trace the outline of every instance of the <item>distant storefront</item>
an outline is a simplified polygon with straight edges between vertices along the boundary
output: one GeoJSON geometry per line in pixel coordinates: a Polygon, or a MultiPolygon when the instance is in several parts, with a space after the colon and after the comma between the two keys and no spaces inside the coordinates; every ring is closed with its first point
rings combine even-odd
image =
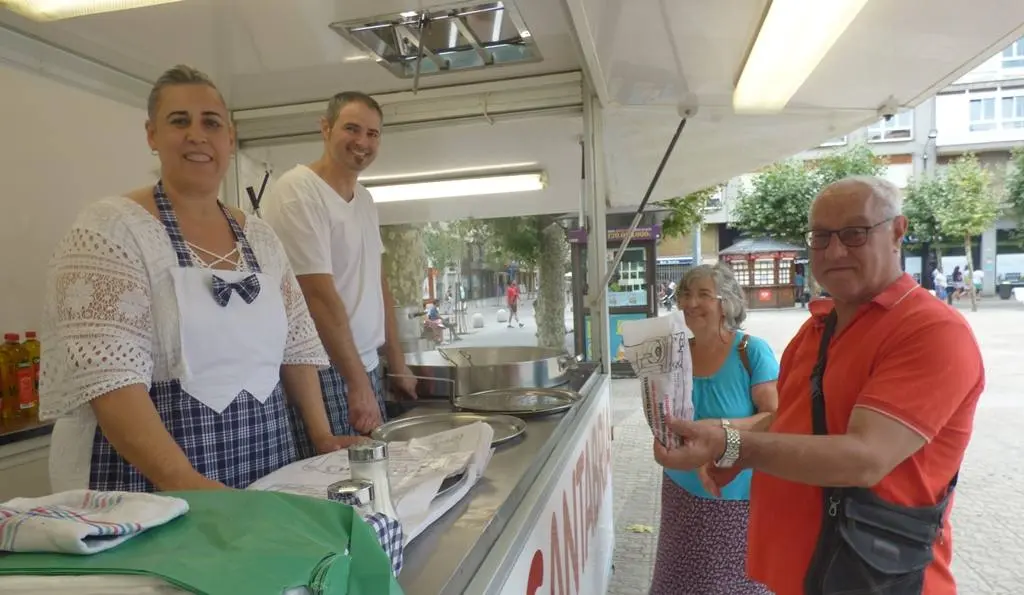
{"type": "Polygon", "coordinates": [[[744,290],[749,309],[793,307],[796,302],[795,274],[798,264],[806,255],[803,247],[769,239],[759,239],[745,238],[719,252],[719,258],[730,266],[737,280],[744,290]]]}

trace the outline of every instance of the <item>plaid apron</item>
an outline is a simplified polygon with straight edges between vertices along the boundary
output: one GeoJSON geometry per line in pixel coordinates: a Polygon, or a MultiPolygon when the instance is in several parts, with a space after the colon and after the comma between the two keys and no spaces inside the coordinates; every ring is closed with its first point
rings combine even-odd
{"type": "MultiPolygon", "coordinates": [[[[224,411],[219,413],[185,392],[179,379],[153,383],[149,394],[164,425],[196,470],[203,475],[233,488],[244,488],[254,481],[296,460],[297,456],[288,422],[283,391],[280,382],[263,404],[247,391],[242,390],[224,411]]],[[[89,485],[89,489],[117,491],[155,491],[154,486],[139,471],[120,456],[97,427],[93,442],[89,485]]],[[[181,267],[195,267],[188,245],[181,233],[174,211],[163,190],[162,183],[158,182],[154,189],[154,196],[159,214],[181,267]]],[[[240,247],[242,257],[251,272],[258,274],[261,270],[254,253],[239,224],[224,205],[220,205],[240,247]]],[[[237,288],[241,296],[244,288],[237,288]]]]}
{"type": "MultiPolygon", "coordinates": [[[[348,392],[347,382],[333,365],[327,368],[319,370],[319,379],[327,415],[332,434],[336,436],[359,435],[358,431],[352,427],[349,420],[347,396],[348,392]]],[[[319,454],[309,440],[300,412],[294,405],[288,405],[288,417],[294,430],[294,439],[300,460],[319,454]]],[[[384,388],[382,367],[379,363],[378,366],[367,373],[380,410],[382,421],[387,421],[384,403],[384,388]]]]}

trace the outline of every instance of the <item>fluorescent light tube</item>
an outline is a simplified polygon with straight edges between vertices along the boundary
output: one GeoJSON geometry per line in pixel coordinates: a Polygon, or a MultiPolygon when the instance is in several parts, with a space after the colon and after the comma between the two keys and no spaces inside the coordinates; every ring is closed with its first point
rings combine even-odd
{"type": "Polygon", "coordinates": [[[742,72],[733,96],[733,107],[736,112],[777,112],[782,110],[865,5],[868,0],[772,0],[766,16],[742,72]]]}
{"type": "Polygon", "coordinates": [[[102,13],[126,10],[176,2],[181,0],[0,0],[0,5],[31,19],[41,21],[48,21],[64,19],[102,13]]]}
{"type": "Polygon", "coordinates": [[[407,201],[522,192],[543,190],[546,186],[546,180],[543,173],[524,173],[517,174],[418,182],[376,186],[367,186],[376,203],[407,201]]]}
{"type": "Polygon", "coordinates": [[[537,166],[538,162],[518,162],[493,165],[466,167],[388,175],[361,177],[360,182],[367,186],[374,185],[379,186],[402,180],[421,181],[429,181],[435,178],[442,178],[449,179],[456,175],[458,179],[474,177],[486,177],[499,174],[501,170],[515,169],[528,172],[537,166]]]}

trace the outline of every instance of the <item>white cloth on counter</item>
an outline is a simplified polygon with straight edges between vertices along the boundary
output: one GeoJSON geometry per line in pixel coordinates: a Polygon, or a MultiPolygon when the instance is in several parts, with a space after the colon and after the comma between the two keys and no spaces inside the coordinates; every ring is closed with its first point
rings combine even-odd
{"type": "Polygon", "coordinates": [[[0,504],[0,550],[16,552],[44,552],[88,555],[111,549],[151,528],[162,525],[188,512],[189,506],[186,501],[178,498],[145,493],[105,492],[86,490],[74,490],[37,498],[19,498],[0,504]]]}

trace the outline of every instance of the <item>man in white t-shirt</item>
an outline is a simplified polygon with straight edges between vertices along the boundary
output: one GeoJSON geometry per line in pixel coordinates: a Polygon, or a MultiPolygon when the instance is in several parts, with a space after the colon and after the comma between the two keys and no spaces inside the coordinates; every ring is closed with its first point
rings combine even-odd
{"type": "MultiPolygon", "coordinates": [[[[404,360],[394,314],[394,302],[382,271],[381,257],[384,249],[380,234],[377,209],[368,190],[356,182],[360,173],[374,161],[379,147],[383,114],[375,99],[355,91],[334,95],[320,124],[325,147],[321,159],[309,165],[298,165],[279,177],[264,202],[263,217],[280,237],[333,366],[320,372],[320,382],[334,435],[369,433],[385,420],[383,381],[378,350],[385,345],[389,373],[395,376],[395,386],[414,398],[416,384],[404,360]]],[[[293,416],[300,455],[309,457],[316,453],[302,443],[301,417],[293,416]]]]}

